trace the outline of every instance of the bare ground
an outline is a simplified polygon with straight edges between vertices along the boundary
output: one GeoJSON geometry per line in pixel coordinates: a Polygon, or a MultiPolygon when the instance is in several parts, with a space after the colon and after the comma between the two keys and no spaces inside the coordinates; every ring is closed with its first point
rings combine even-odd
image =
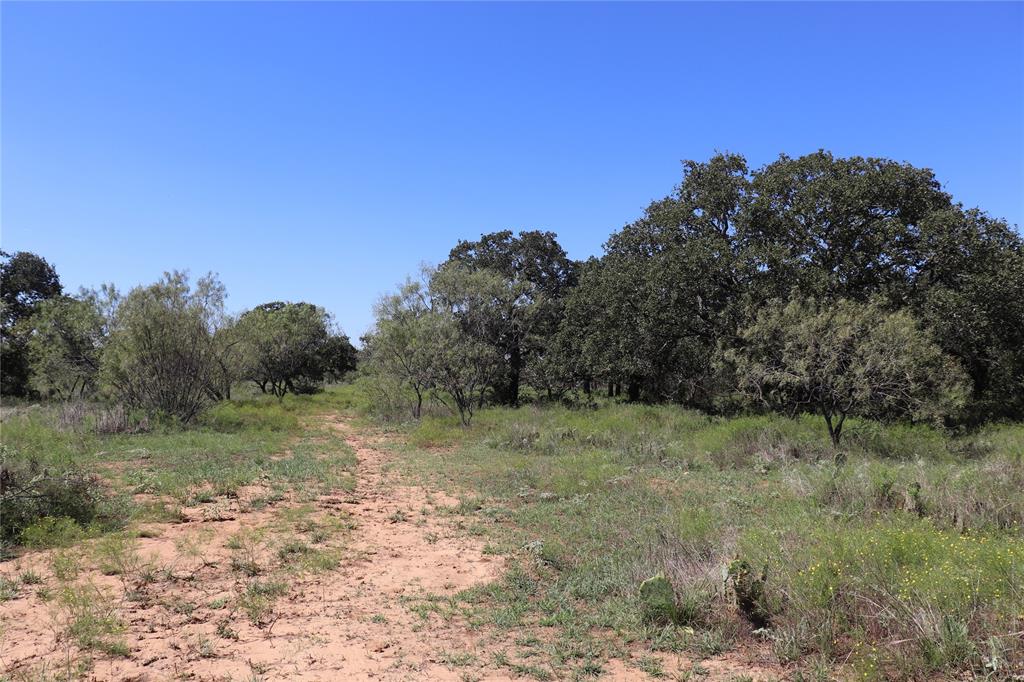
{"type": "MultiPolygon", "coordinates": [[[[482,541],[459,530],[447,510],[459,502],[445,493],[403,484],[388,468],[390,454],[339,416],[327,419],[357,453],[357,490],[324,496],[304,505],[293,496],[256,510],[245,503],[263,491],[241,491],[238,499],[222,499],[182,511],[182,523],[147,523],[120,575],[103,575],[102,562],[86,551],[77,577],[58,582],[54,570],[61,570],[61,551],[32,552],[0,567],[0,575],[12,581],[30,571],[40,576],[42,584],[20,586],[14,598],[0,605],[0,667],[10,679],[193,680],[490,680],[515,679],[513,672],[496,664],[492,655],[509,636],[411,608],[417,597],[449,595],[499,578],[504,560],[484,553],[482,541]],[[296,519],[307,525],[341,528],[334,541],[325,541],[323,553],[338,560],[319,570],[269,571],[289,539],[301,535],[296,519]],[[113,653],[77,645],[70,628],[111,615],[124,626],[117,637],[127,648],[113,653]],[[284,582],[283,594],[261,601],[259,596],[246,600],[258,586],[284,582]],[[60,585],[67,585],[81,600],[54,597],[60,585]]],[[[714,680],[778,678],[778,672],[757,665],[749,656],[733,654],[702,661],[701,677],[714,680]]],[[[612,660],[604,669],[606,679],[649,679],[634,665],[612,660]]],[[[658,654],[665,672],[674,677],[695,664],[684,656],[658,654]]]]}

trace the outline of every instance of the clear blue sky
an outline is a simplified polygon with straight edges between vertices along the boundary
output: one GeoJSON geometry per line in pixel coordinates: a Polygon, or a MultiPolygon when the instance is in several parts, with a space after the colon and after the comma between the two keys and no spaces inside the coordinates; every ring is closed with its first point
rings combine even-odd
{"type": "Polygon", "coordinates": [[[596,254],[610,233],[639,215],[648,201],[668,194],[680,178],[680,159],[704,159],[717,150],[740,152],[756,167],[784,152],[795,156],[823,147],[842,155],[881,155],[932,168],[956,198],[1020,225],[1024,218],[1024,4],[298,4],[185,3],[2,4],[2,247],[39,252],[54,263],[68,288],[111,281],[123,288],[155,280],[165,269],[216,270],[227,286],[233,311],[269,300],[307,300],[327,307],[354,338],[370,326],[372,301],[424,262],[440,262],[457,239],[505,228],[554,230],[573,258],[596,254]]]}

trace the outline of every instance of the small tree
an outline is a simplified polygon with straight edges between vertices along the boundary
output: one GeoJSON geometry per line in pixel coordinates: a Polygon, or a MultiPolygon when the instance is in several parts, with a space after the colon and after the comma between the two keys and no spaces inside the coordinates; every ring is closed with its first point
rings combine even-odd
{"type": "MultiPolygon", "coordinates": [[[[508,285],[492,272],[449,267],[440,273],[426,273],[431,285],[427,288],[417,282],[407,282],[397,294],[382,298],[375,310],[377,321],[374,331],[364,338],[370,371],[377,376],[379,386],[398,385],[399,390],[411,389],[415,395],[412,416],[419,417],[424,397],[428,395],[457,414],[464,425],[469,424],[486,391],[502,375],[505,359],[494,345],[486,341],[481,331],[492,319],[493,309],[490,305],[508,285]]],[[[386,396],[389,403],[394,402],[392,396],[386,396]]]]}
{"type": "Polygon", "coordinates": [[[117,397],[129,406],[172,415],[187,423],[207,406],[211,399],[208,389],[213,372],[212,325],[223,313],[224,287],[212,274],[202,278],[192,287],[186,274],[172,271],[154,285],[134,288],[117,306],[111,322],[109,338],[102,355],[102,375],[117,397]]]}
{"type": "Polygon", "coordinates": [[[240,341],[243,377],[252,381],[264,392],[269,391],[280,399],[287,393],[308,393],[318,389],[326,377],[339,378],[355,367],[355,350],[344,335],[334,333],[332,319],[323,308],[307,303],[274,302],[265,304],[245,313],[239,318],[235,331],[240,341]]]}
{"type": "Polygon", "coordinates": [[[761,311],[754,323],[740,332],[741,346],[727,355],[735,362],[740,389],[752,398],[792,415],[802,411],[816,412],[824,418],[833,447],[839,445],[846,416],[853,415],[887,419],[906,417],[916,420],[937,420],[963,406],[968,392],[968,380],[958,364],[940,351],[929,335],[908,312],[888,313],[876,303],[864,304],[843,300],[827,305],[806,299],[795,299],[788,303],[774,302],[761,311]]]}
{"type": "Polygon", "coordinates": [[[65,399],[84,396],[94,389],[100,365],[100,355],[104,338],[105,320],[94,299],[86,298],[59,297],[41,301],[29,321],[30,329],[27,346],[32,375],[30,381],[33,388],[41,394],[65,399]]]}
{"type": "Polygon", "coordinates": [[[430,305],[423,287],[419,282],[408,280],[397,293],[382,297],[375,307],[376,324],[374,330],[364,338],[368,368],[379,380],[386,377],[394,381],[399,397],[407,389],[412,391],[415,397],[411,410],[413,418],[421,417],[423,402],[434,382],[432,357],[427,337],[429,329],[426,317],[430,312],[430,305]]]}
{"type": "Polygon", "coordinates": [[[463,425],[468,427],[478,405],[483,403],[483,392],[500,376],[503,369],[503,358],[492,346],[467,333],[459,320],[450,311],[436,310],[423,317],[425,350],[431,357],[430,369],[435,390],[433,394],[438,401],[457,412],[463,425]]]}
{"type": "Polygon", "coordinates": [[[19,252],[12,254],[0,251],[0,367],[0,392],[4,395],[25,396],[30,387],[30,372],[27,345],[30,328],[27,322],[40,302],[62,295],[62,287],[56,271],[44,258],[29,252],[19,252]]]}
{"type": "Polygon", "coordinates": [[[215,322],[211,338],[211,357],[210,370],[206,390],[210,398],[215,401],[231,399],[231,386],[243,376],[243,360],[241,340],[236,328],[237,320],[228,316],[224,316],[215,322]]]}

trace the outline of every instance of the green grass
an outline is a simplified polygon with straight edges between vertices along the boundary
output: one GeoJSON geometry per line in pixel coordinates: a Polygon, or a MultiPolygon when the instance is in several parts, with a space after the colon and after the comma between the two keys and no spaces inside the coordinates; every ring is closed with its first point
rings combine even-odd
{"type": "Polygon", "coordinates": [[[818,419],[763,416],[715,418],[677,408],[609,404],[599,408],[534,407],[481,410],[468,430],[449,418],[430,417],[407,428],[398,445],[406,471],[461,494],[465,527],[486,534],[489,548],[511,556],[512,568],[502,582],[463,594],[454,609],[464,611],[470,621],[512,630],[550,625],[562,633],[547,649],[548,662],[562,675],[581,675],[630,641],[652,650],[687,650],[699,656],[715,655],[758,637],[769,639],[779,660],[811,675],[824,661],[867,679],[913,678],[967,671],[982,674],[1024,663],[1024,539],[1024,425],[997,426],[955,438],[924,426],[891,426],[853,421],[844,444],[845,463],[839,464],[818,419]],[[637,594],[639,582],[661,571],[675,587],[680,624],[667,627],[644,622],[637,594]]]}
{"type": "MultiPolygon", "coordinates": [[[[225,567],[235,572],[237,591],[209,603],[223,612],[215,627],[218,638],[238,639],[231,621],[240,616],[269,632],[279,616],[275,605],[303,575],[336,570],[344,554],[344,543],[354,523],[343,511],[325,511],[314,501],[324,493],[353,489],[357,458],[342,436],[317,417],[337,410],[348,398],[334,389],[316,396],[245,399],[218,404],[189,427],[153,420],[145,432],[104,434],[94,427],[104,407],[54,404],[20,407],[3,415],[0,459],[20,495],[4,499],[0,514],[0,550],[21,553],[50,548],[44,575],[25,570],[16,577],[0,578],[0,602],[27,597],[32,590],[45,603],[58,641],[73,644],[78,651],[68,653],[68,663],[87,670],[96,656],[119,657],[132,655],[124,637],[124,608],[134,602],[150,604],[155,597],[154,583],[188,578],[189,566],[215,567],[208,560],[214,531],[207,525],[174,538],[178,559],[166,565],[140,551],[139,537],[161,536],[160,523],[199,519],[218,520],[270,507],[269,523],[243,529],[226,541],[231,555],[225,567]],[[97,586],[92,572],[116,577],[116,586],[97,586]]],[[[201,602],[174,596],[162,600],[162,605],[180,617],[199,619],[201,602]]],[[[187,646],[194,655],[205,659],[218,655],[214,639],[204,634],[187,646]]]]}
{"type": "Polygon", "coordinates": [[[62,589],[57,600],[58,608],[65,627],[67,636],[83,649],[92,649],[113,656],[127,657],[130,652],[125,642],[120,636],[124,629],[116,610],[116,601],[98,587],[91,585],[66,586],[62,589]]]}
{"type": "Polygon", "coordinates": [[[209,502],[220,496],[233,496],[244,486],[258,485],[270,488],[265,500],[279,499],[282,490],[295,490],[306,500],[329,490],[353,488],[355,455],[335,431],[315,426],[309,417],[334,408],[336,403],[345,400],[343,391],[331,390],[317,396],[287,396],[283,402],[267,397],[225,402],[212,407],[191,427],[158,422],[146,433],[99,434],[88,427],[88,419],[79,424],[67,424],[60,404],[19,408],[3,418],[2,433],[4,464],[23,471],[26,481],[34,475],[29,471],[80,472],[101,477],[100,489],[90,482],[64,494],[77,519],[44,516],[17,531],[6,530],[13,541],[33,547],[65,546],[123,526],[126,519],[162,521],[175,519],[179,507],[209,502]],[[132,495],[149,494],[157,499],[132,501],[132,495]],[[70,498],[72,493],[89,497],[70,498]],[[95,516],[97,522],[82,520],[95,516]]]}

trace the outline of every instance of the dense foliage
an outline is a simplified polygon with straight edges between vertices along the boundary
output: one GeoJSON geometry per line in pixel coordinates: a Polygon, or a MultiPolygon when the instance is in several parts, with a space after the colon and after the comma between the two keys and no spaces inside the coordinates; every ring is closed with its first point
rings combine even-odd
{"type": "Polygon", "coordinates": [[[313,393],[327,381],[337,381],[355,369],[357,352],[324,309],[308,303],[267,303],[234,318],[224,311],[225,287],[211,274],[191,283],[186,273],[171,272],[152,285],[135,287],[124,296],[111,286],[81,291],[76,297],[64,294],[55,270],[39,256],[21,251],[1,264],[4,288],[2,324],[4,395],[70,399],[106,399],[126,414],[165,415],[187,423],[212,404],[230,398],[232,385],[247,380],[281,398],[286,393],[313,393]]]}
{"type": "Polygon", "coordinates": [[[258,306],[240,317],[234,329],[241,351],[242,364],[241,373],[244,378],[255,383],[265,393],[269,391],[280,398],[287,392],[298,393],[313,393],[327,375],[338,377],[355,368],[355,351],[346,338],[332,333],[332,320],[324,309],[308,303],[273,302],[258,306]]]}
{"type": "Polygon", "coordinates": [[[365,338],[369,361],[389,405],[411,398],[417,415],[425,397],[450,401],[453,389],[439,381],[445,354],[437,351],[438,335],[416,332],[420,319],[445,311],[467,341],[492,349],[487,371],[472,372],[477,403],[517,404],[524,379],[538,399],[590,394],[599,385],[636,402],[675,402],[717,413],[753,408],[814,412],[841,423],[844,414],[864,413],[884,420],[941,421],[949,425],[1024,418],[1024,242],[1006,223],[954,202],[930,171],[883,158],[838,158],[824,151],[797,158],[784,157],[753,171],[742,156],[721,153],[705,162],[685,161],[682,181],[670,196],[652,203],[639,219],[611,235],[600,258],[572,263],[550,232],[490,233],[473,242],[460,242],[425,282],[381,302],[375,330],[365,338]],[[825,388],[835,394],[822,406],[825,388]],[[820,369],[834,375],[825,384],[820,369]]]}
{"type": "Polygon", "coordinates": [[[23,396],[28,394],[30,374],[28,360],[26,322],[40,302],[61,295],[63,289],[56,271],[45,259],[29,252],[7,253],[0,250],[0,367],[0,394],[12,396],[23,396]]]}

